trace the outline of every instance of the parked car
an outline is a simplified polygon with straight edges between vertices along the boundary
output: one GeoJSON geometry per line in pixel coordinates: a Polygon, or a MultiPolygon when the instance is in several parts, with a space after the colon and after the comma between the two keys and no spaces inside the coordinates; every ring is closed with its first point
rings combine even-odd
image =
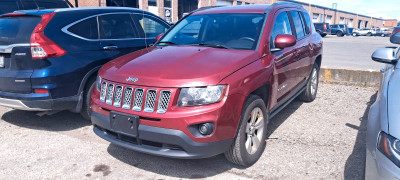
{"type": "Polygon", "coordinates": [[[347,25],[343,24],[334,24],[330,25],[331,30],[331,34],[333,35],[337,35],[339,37],[343,37],[345,35],[349,34],[347,25]]]}
{"type": "Polygon", "coordinates": [[[317,33],[318,33],[323,37],[324,37],[329,34],[331,34],[331,29],[329,23],[314,23],[315,28],[317,33]]]}
{"type": "Polygon", "coordinates": [[[16,109],[37,111],[60,110],[70,110],[74,112],[81,112],[84,117],[90,119],[90,92],[96,79],[97,71],[104,63],[123,55],[146,47],[155,42],[156,35],[165,32],[169,27],[168,23],[153,14],[138,9],[128,8],[67,8],[63,9],[20,11],[0,16],[0,105],[16,109]]]}
{"type": "Polygon", "coordinates": [[[291,3],[276,3],[272,5],[235,6],[205,9],[190,13],[160,38],[154,46],[146,50],[138,51],[116,59],[106,64],[99,70],[96,87],[92,94],[92,123],[96,134],[107,141],[126,148],[155,155],[177,158],[204,158],[223,153],[229,161],[244,166],[249,166],[256,162],[264,151],[268,121],[297,96],[308,103],[315,99],[318,87],[318,74],[322,59],[322,38],[316,31],[307,11],[302,6],[291,3]]]}
{"type": "Polygon", "coordinates": [[[373,29],[365,28],[361,28],[363,29],[354,30],[352,34],[352,36],[372,36],[376,34],[376,31],[373,29]]]}
{"type": "Polygon", "coordinates": [[[386,37],[391,35],[392,34],[388,31],[390,30],[384,29],[378,29],[376,30],[374,35],[377,36],[386,37]]]}
{"type": "Polygon", "coordinates": [[[0,0],[0,15],[8,13],[19,10],[43,9],[66,8],[73,7],[69,2],[70,1],[60,0],[0,0]]]}
{"type": "MultiPolygon", "coordinates": [[[[385,68],[381,70],[383,73],[383,77],[381,82],[381,86],[378,93],[376,101],[371,107],[369,113],[367,125],[366,148],[366,156],[365,179],[400,179],[400,111],[398,110],[400,99],[400,95],[398,91],[400,87],[400,66],[398,62],[400,58],[400,47],[392,47],[390,48],[382,48],[375,51],[372,56],[373,60],[387,64],[385,68]]],[[[392,35],[391,40],[392,43],[400,44],[400,32],[392,35]]]]}

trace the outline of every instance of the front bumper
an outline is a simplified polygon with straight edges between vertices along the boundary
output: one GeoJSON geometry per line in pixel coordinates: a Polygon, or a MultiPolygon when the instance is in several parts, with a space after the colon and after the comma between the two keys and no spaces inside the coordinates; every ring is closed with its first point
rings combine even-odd
{"type": "Polygon", "coordinates": [[[110,122],[109,117],[93,111],[91,119],[94,126],[94,130],[95,134],[108,141],[114,144],[133,150],[149,154],[167,157],[187,159],[205,158],[217,155],[227,151],[233,143],[233,139],[229,139],[215,142],[202,143],[194,141],[182,131],[174,129],[170,129],[139,124],[138,129],[138,137],[134,138],[111,131],[110,122]]]}
{"type": "Polygon", "coordinates": [[[365,178],[367,180],[383,179],[387,180],[391,179],[398,180],[400,179],[400,168],[398,167],[391,161],[382,153],[378,150],[375,150],[375,156],[374,156],[370,153],[367,151],[366,155],[366,159],[365,178]]]}

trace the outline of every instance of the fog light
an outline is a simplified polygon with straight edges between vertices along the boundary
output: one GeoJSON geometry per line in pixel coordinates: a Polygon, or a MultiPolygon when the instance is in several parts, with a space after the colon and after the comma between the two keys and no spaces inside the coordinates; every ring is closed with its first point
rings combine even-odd
{"type": "Polygon", "coordinates": [[[199,132],[203,135],[209,135],[214,131],[214,127],[213,124],[209,123],[202,123],[204,124],[199,124],[199,132]]]}

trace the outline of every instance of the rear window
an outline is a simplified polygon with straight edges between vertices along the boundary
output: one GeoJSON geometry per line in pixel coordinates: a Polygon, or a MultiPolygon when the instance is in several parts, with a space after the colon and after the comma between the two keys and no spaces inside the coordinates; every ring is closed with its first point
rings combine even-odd
{"type": "Polygon", "coordinates": [[[18,5],[16,1],[0,1],[0,14],[3,14],[12,12],[16,10],[19,10],[18,5]]]}
{"type": "Polygon", "coordinates": [[[7,45],[19,43],[29,43],[31,35],[34,29],[41,19],[40,17],[35,17],[22,16],[18,17],[1,17],[0,20],[0,45],[7,45]]]}

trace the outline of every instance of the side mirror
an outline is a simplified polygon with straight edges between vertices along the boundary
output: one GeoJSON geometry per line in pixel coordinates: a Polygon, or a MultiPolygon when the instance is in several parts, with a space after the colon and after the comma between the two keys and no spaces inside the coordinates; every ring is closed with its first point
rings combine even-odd
{"type": "Polygon", "coordinates": [[[376,50],[375,50],[373,54],[372,55],[372,60],[383,63],[392,64],[398,63],[397,62],[397,53],[399,50],[399,48],[396,49],[392,48],[380,48],[376,50]]]}
{"type": "Polygon", "coordinates": [[[157,35],[155,39],[156,42],[158,42],[164,34],[165,33],[160,33],[162,34],[157,35]]]}
{"type": "Polygon", "coordinates": [[[396,29],[390,37],[390,42],[396,44],[400,44],[400,29],[397,29],[397,31],[396,29]]]}
{"type": "Polygon", "coordinates": [[[278,51],[288,47],[294,46],[296,43],[296,38],[292,35],[284,34],[280,34],[276,36],[274,43],[275,47],[276,48],[271,51],[278,51]]]}

